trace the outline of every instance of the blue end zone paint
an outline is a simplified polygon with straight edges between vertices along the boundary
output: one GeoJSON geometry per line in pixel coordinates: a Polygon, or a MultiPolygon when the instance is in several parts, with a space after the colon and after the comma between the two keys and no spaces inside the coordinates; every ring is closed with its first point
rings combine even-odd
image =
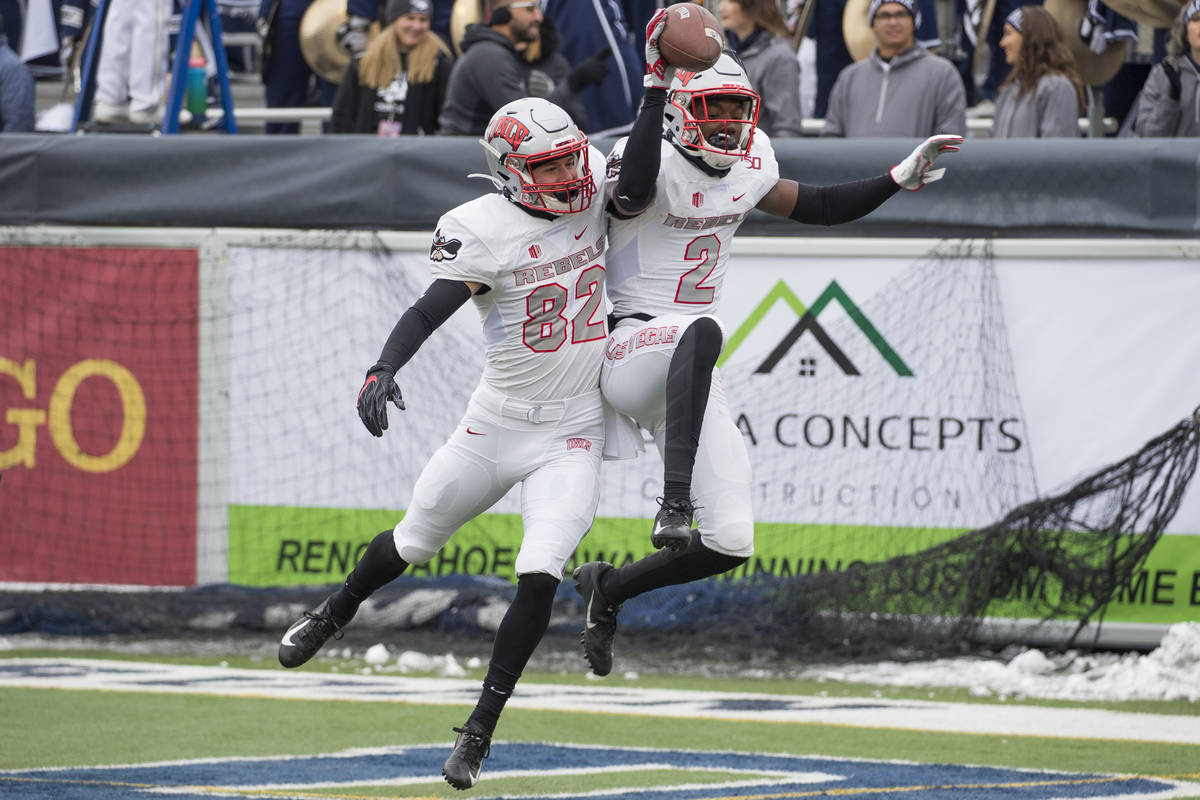
{"type": "MultiPolygon", "coordinates": [[[[636,796],[648,800],[703,800],[760,794],[783,798],[820,796],[824,792],[871,798],[923,798],[929,800],[1036,800],[1150,794],[1170,790],[1173,784],[1151,779],[942,764],[935,765],[749,753],[661,750],[520,743],[494,744],[480,783],[473,793],[474,800],[486,800],[488,770],[568,770],[584,772],[641,764],[669,764],[680,770],[679,785],[691,783],[689,768],[724,769],[742,772],[789,773],[771,781],[747,774],[737,787],[676,788],[668,786],[640,791],[636,796]],[[814,782],[811,773],[824,774],[814,782]]],[[[351,781],[439,781],[441,766],[451,747],[447,744],[400,747],[391,750],[311,756],[196,761],[156,765],[8,771],[0,771],[0,796],[7,798],[54,798],[58,800],[113,800],[135,796],[153,796],[158,788],[204,786],[206,793],[170,793],[175,800],[210,798],[221,788],[244,790],[282,784],[301,794],[311,787],[351,781]]],[[[593,800],[599,795],[591,793],[561,800],[593,800]]],[[[628,791],[616,790],[608,797],[629,797],[628,791]]],[[[272,791],[270,797],[286,796],[286,792],[272,791]]]]}

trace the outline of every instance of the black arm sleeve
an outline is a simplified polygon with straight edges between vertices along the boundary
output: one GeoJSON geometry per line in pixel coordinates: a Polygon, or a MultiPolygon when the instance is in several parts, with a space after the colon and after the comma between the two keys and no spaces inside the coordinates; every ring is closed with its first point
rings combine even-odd
{"type": "Polygon", "coordinates": [[[461,280],[438,279],[433,282],[424,293],[400,318],[391,332],[378,361],[397,371],[406,364],[432,332],[442,324],[471,297],[471,293],[468,286],[461,280]]]}
{"type": "Polygon", "coordinates": [[[839,184],[816,186],[800,183],[796,205],[788,217],[799,222],[830,226],[855,220],[871,212],[898,191],[900,186],[886,173],[878,177],[839,184]]]}
{"type": "Polygon", "coordinates": [[[632,128],[622,156],[620,173],[616,187],[617,202],[616,211],[622,216],[634,216],[647,208],[653,200],[660,165],[663,118],[667,97],[666,89],[651,88],[645,91],[642,106],[632,128]]]}

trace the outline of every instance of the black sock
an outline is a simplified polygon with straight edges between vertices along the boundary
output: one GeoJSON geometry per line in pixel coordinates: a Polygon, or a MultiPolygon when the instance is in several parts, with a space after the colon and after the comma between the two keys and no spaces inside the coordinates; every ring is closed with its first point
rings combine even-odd
{"type": "Polygon", "coordinates": [[[600,590],[605,599],[614,604],[663,586],[682,584],[723,573],[740,565],[746,561],[746,557],[724,555],[702,545],[698,532],[693,532],[689,546],[681,551],[659,550],[637,561],[606,572],[601,579],[600,590]]]}
{"type": "Polygon", "coordinates": [[[712,380],[712,373],[724,343],[720,327],[712,318],[702,317],[693,322],[681,336],[669,366],[666,387],[666,424],[664,454],[664,501],[690,502],[690,490],[694,464],[712,380]]]}
{"type": "Polygon", "coordinates": [[[468,719],[469,725],[490,735],[494,730],[503,709],[528,661],[545,632],[550,619],[554,597],[559,581],[552,576],[542,573],[531,573],[519,576],[516,596],[503,618],[497,632],[488,671],[483,683],[483,690],[476,707],[468,719]]]}
{"type": "Polygon", "coordinates": [[[330,599],[329,611],[342,626],[352,619],[361,603],[377,590],[401,575],[408,565],[399,555],[395,546],[393,530],[389,529],[378,534],[369,544],[362,557],[346,579],[343,585],[330,599]]]}
{"type": "Polygon", "coordinates": [[[467,720],[467,726],[490,735],[493,733],[506,702],[511,697],[521,673],[512,673],[500,665],[493,659],[489,664],[488,671],[484,679],[482,692],[475,708],[467,720]]]}

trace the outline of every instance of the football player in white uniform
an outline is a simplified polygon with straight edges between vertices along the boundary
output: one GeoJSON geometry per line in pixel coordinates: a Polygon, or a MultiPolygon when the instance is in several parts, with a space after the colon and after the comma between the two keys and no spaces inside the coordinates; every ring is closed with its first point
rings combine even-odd
{"type": "Polygon", "coordinates": [[[615,410],[631,416],[652,434],[664,462],[664,489],[650,539],[659,551],[618,569],[603,561],[583,564],[574,572],[585,606],[584,654],[595,674],[610,672],[617,614],[624,600],[662,586],[684,583],[722,573],[745,562],[753,552],[750,460],[742,437],[733,420],[716,366],[725,334],[715,314],[728,264],[730,240],[753,208],[806,223],[832,225],[856,219],[876,208],[901,188],[915,191],[942,174],[929,168],[940,152],[957,149],[961,136],[932,136],[887,174],[855,182],[819,187],[781,178],[769,138],[755,126],[760,101],[739,61],[727,51],[710,70],[676,73],[656,52],[662,19],[656,15],[647,30],[647,89],[637,124],[648,116],[666,127],[660,151],[631,153],[618,141],[608,161],[608,176],[646,169],[658,176],[653,199],[640,215],[612,214],[609,229],[609,296],[614,307],[601,378],[602,393],[615,410]]]}
{"type": "MultiPolygon", "coordinates": [[[[426,564],[463,524],[482,513],[520,482],[524,535],[516,560],[517,592],[499,627],[479,703],[461,729],[442,774],[457,790],[476,782],[500,713],[549,623],[553,598],[567,562],[592,523],[599,499],[599,477],[605,433],[599,376],[607,334],[604,298],[606,267],[605,205],[611,202],[601,156],[562,109],[538,97],[509,102],[495,113],[482,140],[491,179],[499,191],[460,205],[440,218],[430,253],[434,282],[398,321],[358,395],[359,416],[375,437],[387,429],[387,402],[405,408],[394,376],[433,331],[470,298],[480,312],[486,356],[483,374],[457,430],[431,458],[415,484],[411,503],[400,524],[375,536],[342,587],[292,625],[280,641],[279,661],[288,668],[302,665],[347,624],[365,599],[413,564],[426,564]]],[[[613,207],[626,213],[643,208],[628,197],[649,199],[651,183],[621,191],[628,198],[613,207]]]]}

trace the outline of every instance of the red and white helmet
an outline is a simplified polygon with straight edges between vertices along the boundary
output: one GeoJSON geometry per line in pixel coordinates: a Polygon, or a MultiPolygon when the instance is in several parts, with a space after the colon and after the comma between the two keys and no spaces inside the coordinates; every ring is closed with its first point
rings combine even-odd
{"type": "Polygon", "coordinates": [[[723,53],[714,66],[701,72],[677,71],[671,86],[671,94],[664,113],[664,126],[669,138],[686,148],[697,151],[697,155],[714,169],[727,169],[749,153],[759,111],[760,97],[753,89],[746,73],[739,61],[727,53],[723,53]],[[716,116],[715,108],[711,114],[707,103],[714,98],[733,99],[739,102],[738,117],[716,116]],[[700,125],[709,123],[721,123],[721,127],[704,137],[700,125]]]}
{"type": "Polygon", "coordinates": [[[597,189],[588,162],[589,141],[563,109],[543,98],[527,97],[505,104],[493,115],[480,142],[485,151],[489,172],[487,176],[507,198],[531,209],[559,214],[578,213],[589,208],[597,189]],[[574,179],[541,184],[533,180],[532,171],[538,162],[558,159],[566,156],[572,157],[574,179]]]}

